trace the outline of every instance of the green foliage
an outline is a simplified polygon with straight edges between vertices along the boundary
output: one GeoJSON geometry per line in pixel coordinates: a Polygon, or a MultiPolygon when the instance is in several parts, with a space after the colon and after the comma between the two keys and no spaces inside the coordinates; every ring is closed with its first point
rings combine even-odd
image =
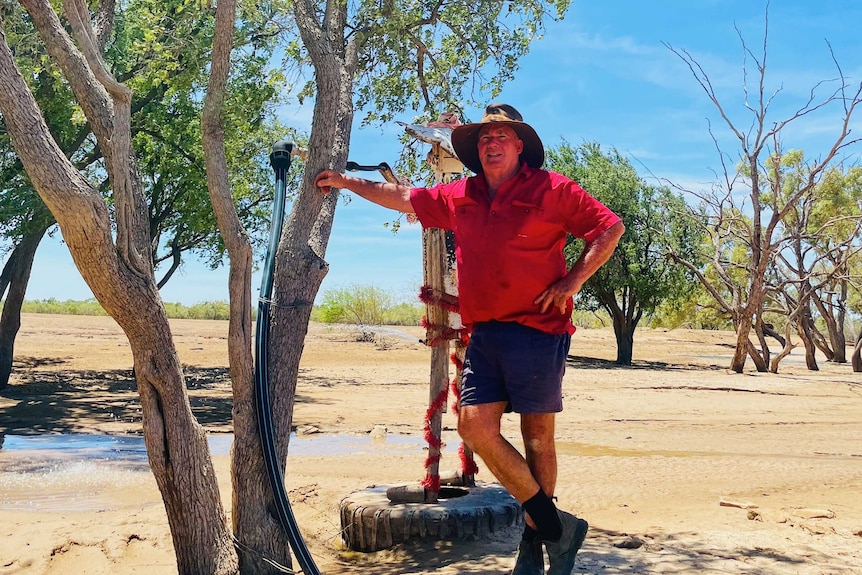
{"type": "Polygon", "coordinates": [[[93,298],[82,301],[69,300],[59,301],[53,298],[43,300],[25,301],[22,306],[22,313],[35,313],[48,314],[71,315],[106,316],[107,314],[98,302],[93,298]]]}
{"type": "MultiPolygon", "coordinates": [[[[138,0],[129,4],[118,18],[113,42],[108,52],[116,74],[124,79],[135,95],[133,123],[134,143],[139,156],[139,169],[148,193],[154,263],[175,266],[177,254],[192,252],[215,268],[223,263],[224,247],[211,206],[207,187],[200,120],[203,103],[201,97],[207,87],[214,15],[211,10],[202,10],[196,0],[173,0],[167,1],[138,0]]],[[[286,129],[274,118],[286,87],[283,74],[269,65],[277,40],[272,34],[260,34],[270,23],[255,13],[252,18],[243,21],[233,58],[226,96],[224,117],[225,147],[231,184],[240,220],[258,250],[265,244],[272,187],[268,156],[272,143],[284,136],[286,129]]],[[[290,175],[292,182],[296,180],[299,170],[295,168],[290,175]]]]}
{"type": "Polygon", "coordinates": [[[228,320],[230,316],[229,302],[224,301],[213,301],[209,302],[201,302],[191,306],[187,306],[177,303],[164,303],[168,317],[174,319],[198,319],[221,320],[228,320]]]}
{"type": "MultiPolygon", "coordinates": [[[[647,185],[638,175],[630,163],[615,150],[604,153],[597,142],[587,142],[576,148],[564,141],[562,145],[548,152],[548,168],[570,177],[622,218],[627,229],[612,258],[587,282],[576,300],[580,309],[593,310],[604,308],[612,316],[623,317],[632,329],[643,314],[650,315],[664,301],[683,301],[690,297],[696,284],[691,274],[666,256],[669,250],[695,258],[700,237],[681,197],[675,195],[667,188],[647,185]]],[[[582,242],[571,239],[567,247],[568,257],[572,263],[581,251],[582,242]]]]}
{"type": "Polygon", "coordinates": [[[425,307],[420,304],[412,304],[404,302],[393,306],[384,311],[384,325],[394,325],[413,326],[420,325],[425,312],[425,307]]]}
{"type": "Polygon", "coordinates": [[[612,321],[605,310],[599,309],[594,311],[579,309],[574,309],[572,317],[573,324],[581,328],[594,329],[608,327],[612,325],[612,321]]]}
{"type": "MultiPolygon", "coordinates": [[[[528,52],[530,42],[541,36],[546,21],[562,19],[572,0],[465,0],[457,2],[428,2],[416,0],[363,0],[342,4],[343,16],[348,24],[344,39],[356,52],[355,81],[355,109],[365,111],[363,124],[388,122],[403,111],[417,111],[425,119],[434,118],[442,110],[461,110],[464,104],[478,104],[473,98],[496,97],[518,69],[518,60],[528,52]]],[[[285,58],[304,67],[308,62],[308,51],[297,38],[285,50],[285,58]]],[[[313,81],[309,81],[301,93],[302,97],[317,95],[313,81]]]]}
{"type": "MultiPolygon", "coordinates": [[[[53,298],[42,300],[32,300],[23,302],[22,313],[33,313],[67,315],[107,316],[107,314],[98,302],[93,298],[82,301],[70,300],[59,301],[53,298]]],[[[229,320],[229,303],[224,301],[215,301],[213,302],[202,302],[189,306],[178,303],[164,303],[169,319],[192,319],[229,320]]]]}
{"type": "MultiPolygon", "coordinates": [[[[193,253],[214,267],[223,264],[224,248],[210,203],[205,174],[200,118],[208,77],[214,13],[195,0],[135,0],[117,5],[114,29],[104,54],[114,75],[133,91],[132,130],[139,171],[148,200],[153,257],[162,285],[182,262],[185,253],[193,253]]],[[[267,158],[272,144],[288,131],[275,118],[287,89],[283,72],[269,65],[279,37],[273,33],[272,6],[265,12],[246,3],[232,64],[225,105],[225,144],[229,174],[240,219],[258,251],[265,245],[272,190],[272,172],[267,158]]],[[[45,51],[25,14],[16,3],[4,17],[4,29],[18,65],[29,82],[50,129],[63,150],[94,183],[104,189],[108,202],[112,201],[100,151],[64,79],[45,51]]],[[[15,241],[30,227],[52,217],[35,193],[12,149],[4,130],[0,131],[0,235],[15,241]]],[[[296,190],[301,167],[296,165],[290,170],[288,191],[296,190]]]]}
{"type": "Polygon", "coordinates": [[[376,287],[367,285],[353,285],[346,287],[329,289],[324,292],[322,302],[316,309],[311,319],[327,323],[347,323],[363,325],[419,325],[425,308],[418,304],[396,303],[391,295],[376,287]]]}
{"type": "Polygon", "coordinates": [[[697,284],[692,295],[688,298],[667,300],[660,303],[650,317],[648,327],[653,328],[663,328],[672,329],[679,328],[713,330],[733,330],[732,321],[728,314],[718,307],[715,301],[701,284],[697,284]]]}

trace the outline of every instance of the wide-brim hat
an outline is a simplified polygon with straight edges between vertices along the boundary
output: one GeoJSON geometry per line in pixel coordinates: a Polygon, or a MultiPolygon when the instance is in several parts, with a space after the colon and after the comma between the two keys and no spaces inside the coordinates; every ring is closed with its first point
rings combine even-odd
{"type": "Polygon", "coordinates": [[[478,152],[478,142],[480,130],[489,123],[500,123],[511,127],[523,142],[523,150],[519,158],[533,168],[540,168],[543,164],[545,155],[543,145],[535,130],[528,124],[524,122],[520,113],[513,107],[507,104],[496,103],[487,106],[483,117],[480,122],[462,125],[454,129],[451,135],[452,144],[455,152],[460,161],[474,173],[478,174],[483,171],[478,152]]]}

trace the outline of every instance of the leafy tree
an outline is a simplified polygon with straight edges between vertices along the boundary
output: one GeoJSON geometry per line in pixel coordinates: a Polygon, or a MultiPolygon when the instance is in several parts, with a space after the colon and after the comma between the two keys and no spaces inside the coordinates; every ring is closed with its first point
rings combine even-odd
{"type": "MultiPolygon", "coordinates": [[[[36,251],[44,235],[55,223],[54,217],[33,190],[20,161],[12,149],[8,133],[0,122],[0,234],[11,246],[0,276],[0,295],[6,294],[0,324],[0,389],[7,387],[12,368],[15,339],[21,324],[21,311],[36,251]]],[[[17,47],[16,57],[31,82],[34,95],[42,104],[49,129],[60,147],[69,156],[86,145],[86,129],[69,121],[74,112],[73,101],[57,70],[47,61],[39,43],[33,41],[32,29],[25,23],[20,7],[16,5],[3,6],[3,20],[8,33],[17,47]]]]}
{"type": "MultiPolygon", "coordinates": [[[[105,53],[114,73],[133,89],[132,120],[133,146],[140,156],[139,167],[147,200],[152,256],[161,289],[173,276],[190,252],[207,261],[212,268],[223,264],[224,247],[210,204],[207,190],[199,119],[202,105],[199,95],[206,83],[212,32],[212,15],[188,9],[188,2],[149,2],[140,0],[128,4],[116,17],[102,9],[96,20],[109,28],[116,23],[105,53]]],[[[272,117],[284,79],[283,74],[266,70],[275,44],[272,36],[259,33],[268,23],[250,19],[242,32],[236,66],[230,81],[227,150],[235,203],[240,217],[256,248],[262,245],[272,190],[263,152],[284,130],[272,117]]],[[[26,73],[53,136],[69,158],[111,198],[102,155],[61,74],[46,53],[20,9],[13,7],[4,22],[19,67],[26,73]]],[[[17,157],[8,152],[0,181],[4,191],[0,207],[0,231],[15,246],[5,265],[1,287],[9,290],[0,324],[0,388],[6,385],[11,368],[15,336],[20,324],[20,301],[24,296],[36,246],[55,220],[30,184],[17,157]]],[[[8,140],[0,137],[0,147],[11,152],[8,140]]],[[[107,34],[99,32],[97,36],[107,43],[107,34]]]]}
{"type": "MultiPolygon", "coordinates": [[[[560,147],[548,151],[548,167],[573,179],[622,218],[627,228],[613,256],[583,287],[577,298],[578,308],[603,309],[611,316],[617,343],[617,364],[631,365],[635,329],[643,317],[654,313],[661,303],[673,304],[689,299],[696,285],[691,274],[667,257],[666,252],[669,248],[694,259],[698,246],[698,238],[682,199],[663,187],[650,186],[641,179],[628,161],[615,150],[604,153],[597,142],[587,142],[576,148],[564,142],[560,147]]],[[[575,261],[582,248],[583,241],[570,238],[566,250],[570,263],[575,261]]]]}
{"type": "Polygon", "coordinates": [[[321,306],[321,320],[328,323],[348,322],[366,325],[378,325],[383,324],[386,310],[392,306],[391,298],[383,291],[373,286],[366,286],[355,285],[345,288],[327,290],[324,294],[321,306]]]}

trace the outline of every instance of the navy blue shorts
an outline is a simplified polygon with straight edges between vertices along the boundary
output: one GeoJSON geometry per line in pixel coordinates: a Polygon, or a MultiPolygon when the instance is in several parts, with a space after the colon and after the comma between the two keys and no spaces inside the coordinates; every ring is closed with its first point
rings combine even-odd
{"type": "Polygon", "coordinates": [[[460,405],[466,406],[508,401],[507,410],[522,414],[542,414],[562,411],[562,381],[571,338],[568,333],[559,335],[551,334],[517,323],[493,321],[475,324],[465,354],[465,361],[461,377],[462,387],[460,405]]]}

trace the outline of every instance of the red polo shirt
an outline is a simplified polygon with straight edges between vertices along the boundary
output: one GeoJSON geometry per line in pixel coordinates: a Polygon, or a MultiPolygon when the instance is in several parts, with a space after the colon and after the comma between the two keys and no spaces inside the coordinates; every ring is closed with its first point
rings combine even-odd
{"type": "Polygon", "coordinates": [[[621,219],[582,189],[577,183],[562,175],[522,165],[520,171],[498,189],[493,200],[489,200],[487,185],[483,174],[430,188],[416,188],[411,191],[411,203],[424,228],[434,227],[454,230],[461,317],[466,326],[492,320],[521,323],[548,333],[574,333],[571,317],[573,302],[569,301],[565,315],[555,308],[543,314],[533,302],[547,287],[568,273],[563,250],[568,234],[590,241],[621,219]]]}

